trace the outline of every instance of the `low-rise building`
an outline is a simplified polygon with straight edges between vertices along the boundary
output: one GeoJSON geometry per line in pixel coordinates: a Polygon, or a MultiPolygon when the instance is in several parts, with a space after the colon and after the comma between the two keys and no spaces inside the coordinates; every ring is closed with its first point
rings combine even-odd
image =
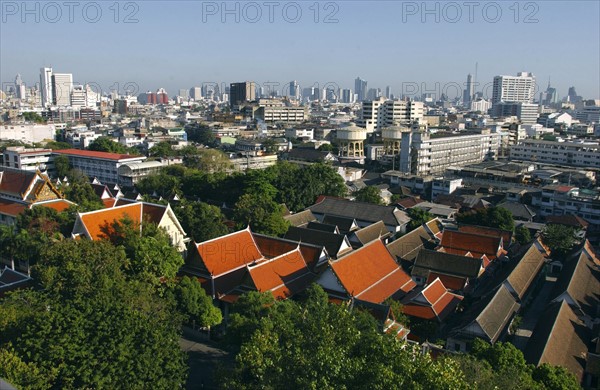
{"type": "Polygon", "coordinates": [[[51,124],[22,124],[10,123],[6,124],[0,125],[0,140],[14,140],[23,142],[28,144],[41,142],[45,140],[54,140],[56,135],[56,128],[51,124]]]}
{"type": "Polygon", "coordinates": [[[600,145],[597,141],[575,142],[545,141],[543,140],[525,140],[520,143],[510,148],[510,159],[570,166],[577,166],[600,169],[600,145]]]}
{"type": "Polygon", "coordinates": [[[38,170],[43,171],[51,171],[53,168],[53,162],[51,158],[52,153],[52,149],[34,148],[28,148],[18,146],[14,147],[7,147],[3,154],[3,158],[4,166],[14,168],[30,171],[34,171],[38,170]]]}

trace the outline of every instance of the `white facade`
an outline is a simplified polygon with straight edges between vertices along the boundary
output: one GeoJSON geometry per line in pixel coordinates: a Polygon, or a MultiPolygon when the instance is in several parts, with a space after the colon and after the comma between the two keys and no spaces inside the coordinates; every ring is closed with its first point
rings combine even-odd
{"type": "Polygon", "coordinates": [[[356,123],[360,126],[366,128],[369,133],[381,128],[397,125],[410,125],[414,122],[423,122],[424,118],[424,107],[422,102],[398,100],[387,100],[383,97],[375,100],[365,101],[362,104],[362,108],[360,118],[356,123]]]}
{"type": "Polygon", "coordinates": [[[513,102],[532,103],[534,98],[535,88],[535,78],[531,73],[525,72],[519,72],[516,77],[503,75],[494,77],[493,84],[492,103],[497,103],[502,101],[507,102],[513,102]]]}
{"type": "Polygon", "coordinates": [[[510,158],[513,160],[521,160],[552,164],[571,166],[577,166],[600,169],[600,144],[597,142],[566,142],[535,140],[524,140],[524,141],[510,148],[510,158]]]}
{"type": "Polygon", "coordinates": [[[21,141],[25,143],[34,143],[41,142],[44,140],[55,140],[56,129],[54,125],[32,124],[8,124],[6,125],[0,125],[0,140],[14,140],[21,141]]]}
{"type": "Polygon", "coordinates": [[[51,158],[52,150],[48,149],[16,147],[7,147],[3,154],[4,154],[4,166],[14,168],[30,171],[43,170],[51,170],[50,162],[51,158]]]}
{"type": "Polygon", "coordinates": [[[487,159],[497,159],[501,143],[501,133],[492,133],[488,130],[482,130],[480,134],[459,135],[434,138],[428,133],[420,131],[407,132],[403,134],[400,155],[400,170],[405,173],[419,175],[419,176],[437,174],[442,174],[449,166],[460,166],[481,162],[487,159]]]}
{"type": "Polygon", "coordinates": [[[52,72],[53,74],[52,68],[40,68],[40,81],[41,99],[41,103],[43,107],[45,107],[52,104],[53,99],[52,94],[53,87],[52,86],[52,72]]]}
{"type": "Polygon", "coordinates": [[[71,94],[73,90],[73,78],[71,74],[52,73],[52,96],[53,104],[57,106],[71,106],[71,94]]]}
{"type": "Polygon", "coordinates": [[[563,186],[547,186],[542,189],[541,195],[532,197],[532,205],[538,208],[541,216],[559,215],[576,215],[595,225],[600,224],[600,196],[597,191],[583,190],[575,187],[563,186]]]}

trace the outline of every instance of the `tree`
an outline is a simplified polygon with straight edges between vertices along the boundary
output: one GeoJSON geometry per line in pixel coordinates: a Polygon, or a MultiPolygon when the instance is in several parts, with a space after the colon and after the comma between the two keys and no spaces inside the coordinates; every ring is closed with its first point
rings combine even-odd
{"type": "Polygon", "coordinates": [[[189,142],[190,141],[196,142],[200,144],[210,146],[215,144],[216,138],[214,134],[208,125],[202,124],[193,124],[195,125],[190,125],[185,128],[189,142]]]}
{"type": "Polygon", "coordinates": [[[136,189],[142,194],[146,194],[151,195],[155,194],[164,198],[170,199],[172,197],[176,194],[181,193],[181,180],[180,178],[169,174],[166,170],[162,170],[160,173],[153,175],[149,175],[141,179],[136,185],[136,189]]]}
{"type": "Polygon", "coordinates": [[[329,302],[327,295],[319,286],[313,285],[304,294],[305,298],[298,301],[274,301],[271,294],[250,293],[247,298],[241,297],[232,309],[231,324],[227,331],[237,334],[231,339],[242,341],[234,350],[238,351],[233,370],[222,374],[223,387],[235,389],[260,388],[321,388],[325,389],[344,388],[412,388],[467,389],[458,365],[452,361],[432,360],[430,356],[421,354],[418,349],[381,333],[373,317],[364,311],[350,310],[344,305],[336,305],[329,302]]]}
{"type": "Polygon", "coordinates": [[[25,112],[22,114],[22,118],[26,121],[38,123],[45,123],[46,121],[38,114],[34,112],[25,112]]]}
{"type": "Polygon", "coordinates": [[[222,172],[230,170],[233,166],[232,162],[226,154],[219,150],[215,149],[200,149],[196,155],[191,155],[185,158],[184,159],[184,164],[188,167],[195,168],[207,173],[222,172]]]}
{"type": "MultiPolygon", "coordinates": [[[[106,241],[67,240],[49,244],[34,269],[34,278],[40,285],[38,290],[20,290],[0,299],[0,350],[9,352],[14,365],[27,364],[34,374],[36,368],[49,383],[49,388],[121,388],[125,379],[128,387],[169,389],[181,387],[185,381],[185,363],[178,342],[178,331],[182,318],[177,315],[172,302],[159,298],[151,285],[128,279],[121,268],[126,261],[124,250],[106,241]]],[[[29,385],[16,378],[15,385],[22,388],[29,385]]]]}
{"type": "Polygon", "coordinates": [[[529,229],[522,225],[521,225],[515,228],[515,240],[519,243],[523,245],[524,245],[531,241],[531,235],[529,229]]]}
{"type": "Polygon", "coordinates": [[[101,200],[92,187],[87,176],[80,171],[74,169],[69,171],[68,177],[69,175],[70,182],[68,186],[62,187],[67,199],[77,204],[80,211],[94,211],[105,207],[101,200]]]}
{"type": "Polygon", "coordinates": [[[373,186],[368,186],[361,189],[354,194],[357,201],[370,203],[379,205],[383,205],[383,201],[380,195],[380,191],[377,187],[373,186]]]}
{"type": "Polygon", "coordinates": [[[165,141],[163,141],[155,144],[149,151],[149,155],[153,157],[164,157],[171,156],[175,154],[170,143],[165,141]]]}
{"type": "Polygon", "coordinates": [[[237,228],[244,228],[249,224],[254,232],[270,235],[281,235],[285,233],[289,227],[289,223],[283,219],[283,207],[268,197],[253,193],[242,195],[234,207],[234,219],[237,223],[237,228]]]}
{"type": "Polygon", "coordinates": [[[406,212],[411,219],[408,225],[407,231],[411,231],[419,227],[423,224],[435,218],[435,216],[424,209],[417,207],[413,207],[406,212]]]}
{"type": "Polygon", "coordinates": [[[68,175],[71,168],[68,156],[64,155],[58,155],[54,157],[54,163],[56,171],[57,176],[61,179],[68,175]]]}
{"type": "Polygon", "coordinates": [[[97,151],[114,153],[127,154],[128,152],[128,148],[120,143],[113,141],[110,137],[104,136],[100,136],[89,145],[88,149],[93,151],[97,151]]]}
{"type": "Polygon", "coordinates": [[[203,202],[189,202],[184,200],[179,207],[174,208],[175,213],[183,228],[192,239],[196,242],[201,242],[224,235],[228,233],[228,229],[224,222],[225,219],[219,208],[203,202]]]}
{"type": "Polygon", "coordinates": [[[222,320],[222,315],[220,310],[214,306],[211,297],[208,296],[197,279],[184,276],[174,288],[177,305],[180,311],[186,318],[188,322],[195,322],[202,327],[211,327],[220,324],[222,320]]]}
{"type": "Polygon", "coordinates": [[[475,212],[462,213],[458,214],[456,218],[458,223],[492,227],[509,231],[514,231],[514,221],[512,215],[509,210],[501,207],[493,207],[481,209],[475,212]]]}
{"type": "Polygon", "coordinates": [[[581,388],[575,376],[564,367],[554,366],[545,363],[533,369],[532,378],[543,385],[547,390],[577,390],[581,388]]]}
{"type": "MultiPolygon", "coordinates": [[[[53,150],[57,150],[68,149],[72,148],[72,145],[66,142],[54,141],[50,141],[45,144],[45,147],[53,150]]],[[[55,157],[55,161],[56,163],[56,158],[60,157],[58,156],[55,157]]]]}
{"type": "Polygon", "coordinates": [[[262,146],[266,153],[276,153],[278,150],[278,143],[272,138],[267,138],[262,142],[262,146]]]}
{"type": "Polygon", "coordinates": [[[325,143],[327,144],[323,144],[317,149],[320,151],[329,151],[329,152],[333,151],[334,148],[333,147],[331,144],[325,143]]]}
{"type": "Polygon", "coordinates": [[[568,226],[557,224],[551,224],[544,227],[541,234],[543,243],[549,247],[553,255],[558,257],[566,255],[570,251],[572,250],[577,240],[576,237],[576,232],[574,228],[568,226]]]}

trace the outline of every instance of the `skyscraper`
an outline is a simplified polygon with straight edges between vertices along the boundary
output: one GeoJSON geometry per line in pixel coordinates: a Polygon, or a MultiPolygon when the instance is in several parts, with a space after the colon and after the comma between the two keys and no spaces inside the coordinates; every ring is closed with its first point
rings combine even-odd
{"type": "Polygon", "coordinates": [[[357,95],[357,100],[360,102],[366,99],[367,89],[367,81],[362,79],[358,76],[355,80],[355,92],[357,95]]]}
{"type": "Polygon", "coordinates": [[[54,73],[52,75],[52,103],[57,106],[67,106],[71,105],[71,95],[73,88],[73,79],[72,74],[54,73]]]}
{"type": "Polygon", "coordinates": [[[574,86],[573,86],[568,89],[568,93],[567,95],[568,101],[572,103],[576,103],[582,101],[582,97],[578,95],[577,94],[577,93],[574,86]]]}
{"type": "Polygon", "coordinates": [[[230,96],[229,94],[230,106],[232,107],[236,105],[247,101],[251,101],[255,100],[256,92],[256,87],[255,82],[251,81],[245,81],[247,82],[231,83],[230,86],[230,96]]]}
{"type": "Polygon", "coordinates": [[[41,102],[42,106],[45,107],[52,104],[53,100],[52,93],[53,89],[52,80],[52,75],[53,73],[52,68],[40,68],[40,80],[41,102]]]}
{"type": "Polygon", "coordinates": [[[472,100],[473,102],[474,94],[474,89],[473,78],[472,74],[468,74],[466,83],[466,87],[463,93],[463,106],[466,107],[470,107],[472,100]]]}
{"type": "Polygon", "coordinates": [[[341,97],[342,103],[353,103],[353,94],[351,89],[342,89],[341,92],[341,97]]]}
{"type": "Polygon", "coordinates": [[[523,103],[532,103],[533,101],[535,90],[535,78],[531,73],[525,72],[519,72],[516,77],[514,76],[498,76],[494,77],[493,84],[492,103],[495,104],[500,102],[523,103]]]}
{"type": "Polygon", "coordinates": [[[557,103],[557,93],[555,88],[551,87],[550,80],[548,82],[548,86],[545,92],[540,93],[540,104],[547,106],[557,103]]]}
{"type": "Polygon", "coordinates": [[[201,89],[200,87],[192,87],[189,92],[191,98],[192,98],[195,100],[200,100],[202,96],[201,89]]]}
{"type": "Polygon", "coordinates": [[[16,96],[16,98],[21,99],[25,99],[26,97],[26,87],[24,83],[22,82],[21,75],[17,74],[15,78],[16,96]]]}
{"type": "Polygon", "coordinates": [[[390,86],[386,86],[385,92],[385,96],[387,99],[391,99],[392,97],[391,88],[390,86]]]}
{"type": "Polygon", "coordinates": [[[294,80],[295,81],[291,81],[289,87],[289,96],[292,98],[299,99],[300,97],[300,88],[298,82],[294,80]]]}

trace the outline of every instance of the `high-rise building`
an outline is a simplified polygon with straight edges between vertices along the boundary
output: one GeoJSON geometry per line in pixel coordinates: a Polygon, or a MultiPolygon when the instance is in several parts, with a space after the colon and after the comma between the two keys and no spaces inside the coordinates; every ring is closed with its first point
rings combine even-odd
{"type": "Polygon", "coordinates": [[[555,88],[551,87],[550,81],[549,79],[547,90],[541,93],[540,94],[539,104],[546,106],[550,106],[557,103],[557,92],[555,88]]]}
{"type": "Polygon", "coordinates": [[[71,103],[71,93],[73,90],[73,79],[72,74],[60,73],[52,73],[52,103],[57,106],[69,106],[71,103]]]}
{"type": "Polygon", "coordinates": [[[466,107],[470,107],[472,100],[473,102],[474,96],[474,87],[473,78],[472,74],[468,74],[466,83],[466,87],[463,93],[463,106],[466,107]]]}
{"type": "Polygon", "coordinates": [[[178,95],[179,96],[185,99],[189,98],[189,90],[187,89],[180,89],[178,95]]]}
{"type": "Polygon", "coordinates": [[[189,92],[189,96],[195,100],[200,100],[202,97],[201,87],[192,87],[189,92]]]}
{"type": "Polygon", "coordinates": [[[23,100],[27,97],[26,94],[26,87],[21,78],[21,74],[17,74],[15,78],[15,90],[16,88],[15,94],[16,98],[23,100]]]}
{"type": "Polygon", "coordinates": [[[362,79],[358,76],[355,80],[355,92],[357,95],[357,99],[360,103],[361,102],[366,99],[367,89],[367,81],[362,79]]]}
{"type": "Polygon", "coordinates": [[[379,88],[372,88],[368,90],[366,98],[368,100],[373,100],[378,99],[381,97],[382,97],[381,89],[379,88]]]}
{"type": "Polygon", "coordinates": [[[568,93],[567,96],[568,102],[575,103],[580,102],[584,99],[581,96],[577,95],[577,93],[574,86],[573,86],[568,89],[568,93]]]}
{"type": "Polygon", "coordinates": [[[387,99],[392,99],[392,95],[391,88],[390,86],[386,86],[385,93],[386,100],[387,99]]]}
{"type": "Polygon", "coordinates": [[[164,105],[168,104],[169,100],[167,92],[162,88],[161,88],[157,90],[156,95],[156,103],[159,104],[164,104],[164,105]]]}
{"type": "Polygon", "coordinates": [[[71,93],[71,106],[80,108],[86,106],[86,93],[85,89],[83,85],[75,85],[71,93]]]}
{"type": "Polygon", "coordinates": [[[289,87],[289,95],[290,97],[298,100],[300,97],[300,87],[297,81],[293,80],[295,81],[291,81],[289,87]]]}
{"type": "Polygon", "coordinates": [[[45,107],[52,104],[53,100],[52,93],[53,89],[52,78],[53,71],[52,68],[45,68],[40,68],[40,80],[41,102],[42,106],[45,107]]]}
{"type": "Polygon", "coordinates": [[[533,101],[535,90],[535,78],[531,73],[525,72],[519,72],[516,77],[514,76],[498,76],[494,77],[493,84],[492,102],[493,104],[501,102],[524,103],[532,103],[533,101]]]}
{"type": "Polygon", "coordinates": [[[358,125],[365,128],[369,133],[381,128],[397,125],[402,125],[409,126],[416,122],[423,122],[424,106],[423,102],[410,101],[404,100],[389,100],[382,97],[372,100],[363,101],[359,120],[356,121],[358,125]]]}
{"type": "Polygon", "coordinates": [[[229,99],[231,107],[248,101],[252,101],[256,99],[256,87],[255,82],[251,81],[245,81],[247,82],[231,83],[230,86],[230,90],[229,99]]]}
{"type": "Polygon", "coordinates": [[[341,99],[342,103],[353,103],[353,94],[351,89],[342,89],[341,92],[341,99]]]}

